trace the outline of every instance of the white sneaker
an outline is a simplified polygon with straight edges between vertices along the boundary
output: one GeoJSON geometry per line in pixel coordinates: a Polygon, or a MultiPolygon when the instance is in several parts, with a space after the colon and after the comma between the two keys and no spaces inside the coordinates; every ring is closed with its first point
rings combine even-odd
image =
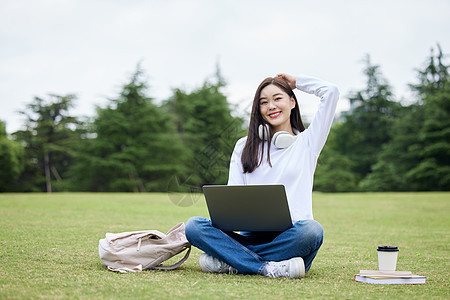
{"type": "Polygon", "coordinates": [[[201,268],[204,272],[215,273],[223,273],[236,274],[238,273],[237,269],[236,269],[225,263],[205,253],[203,253],[202,255],[201,253],[199,260],[199,264],[201,268]]]}
{"type": "Polygon", "coordinates": [[[301,278],[305,278],[305,268],[303,259],[300,257],[294,257],[294,258],[287,260],[276,262],[272,261],[268,262],[262,272],[262,275],[269,277],[274,277],[274,278],[278,277],[301,278]]]}

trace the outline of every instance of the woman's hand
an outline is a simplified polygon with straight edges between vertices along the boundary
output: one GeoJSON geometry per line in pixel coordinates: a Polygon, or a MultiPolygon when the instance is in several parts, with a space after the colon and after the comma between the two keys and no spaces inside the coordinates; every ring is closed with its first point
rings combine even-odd
{"type": "Polygon", "coordinates": [[[276,77],[283,79],[288,82],[288,83],[292,90],[294,90],[296,87],[296,77],[288,74],[282,73],[279,74],[278,73],[276,77]]]}

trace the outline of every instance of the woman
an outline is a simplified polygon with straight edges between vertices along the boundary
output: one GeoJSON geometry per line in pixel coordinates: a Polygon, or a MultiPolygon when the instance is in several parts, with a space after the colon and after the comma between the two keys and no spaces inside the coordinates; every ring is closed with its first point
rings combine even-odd
{"type": "Polygon", "coordinates": [[[273,78],[267,78],[258,87],[253,102],[248,135],[237,142],[231,158],[228,185],[281,184],[285,185],[293,226],[284,232],[261,233],[255,232],[224,232],[212,226],[211,221],[200,217],[193,217],[186,223],[186,236],[190,243],[204,251],[199,260],[202,270],[206,272],[227,273],[258,274],[271,277],[279,277],[302,278],[309,269],[323,241],[323,227],[313,219],[312,208],[312,195],[313,179],[318,157],[326,141],[335,113],[339,92],[336,86],[316,78],[305,76],[296,77],[286,74],[280,74],[273,78]],[[307,93],[314,94],[320,98],[319,108],[307,130],[303,127],[297,100],[293,92],[295,88],[307,93]],[[285,139],[282,145],[272,144],[273,137],[285,139]]]}

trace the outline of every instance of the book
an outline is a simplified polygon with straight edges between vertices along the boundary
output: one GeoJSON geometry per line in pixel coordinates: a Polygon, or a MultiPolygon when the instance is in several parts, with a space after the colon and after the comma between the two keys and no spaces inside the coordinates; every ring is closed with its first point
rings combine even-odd
{"type": "Polygon", "coordinates": [[[416,275],[409,271],[390,271],[392,272],[373,270],[361,270],[360,273],[356,274],[354,278],[355,281],[374,284],[426,284],[426,277],[424,276],[416,275]]]}

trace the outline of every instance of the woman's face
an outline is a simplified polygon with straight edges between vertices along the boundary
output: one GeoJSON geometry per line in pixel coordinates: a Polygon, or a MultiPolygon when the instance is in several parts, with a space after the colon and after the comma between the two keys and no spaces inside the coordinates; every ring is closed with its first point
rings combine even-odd
{"type": "Polygon", "coordinates": [[[272,127],[274,131],[272,132],[282,131],[286,131],[292,133],[292,130],[290,122],[290,117],[291,111],[295,106],[295,101],[293,97],[291,97],[279,87],[273,84],[270,84],[262,89],[260,95],[259,101],[260,107],[260,112],[265,121],[269,123],[272,127]]]}

